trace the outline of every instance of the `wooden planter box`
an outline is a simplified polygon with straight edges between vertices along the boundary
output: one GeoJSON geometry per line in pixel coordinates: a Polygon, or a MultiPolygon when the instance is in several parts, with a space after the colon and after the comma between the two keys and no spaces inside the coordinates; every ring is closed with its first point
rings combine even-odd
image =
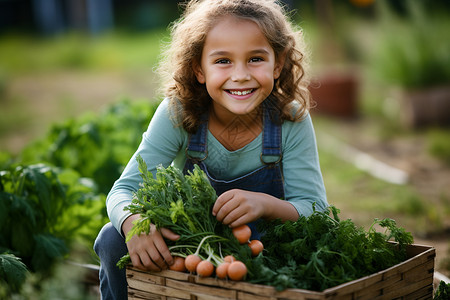
{"type": "Polygon", "coordinates": [[[323,299],[431,299],[433,294],[433,282],[435,249],[429,246],[417,245],[411,245],[408,249],[408,259],[403,262],[385,270],[320,292],[298,289],[288,289],[279,293],[271,286],[252,284],[245,282],[236,282],[211,278],[201,278],[197,276],[169,270],[155,273],[151,272],[143,272],[131,267],[127,268],[128,292],[128,299],[222,299],[277,300],[302,299],[306,300],[323,299]]]}

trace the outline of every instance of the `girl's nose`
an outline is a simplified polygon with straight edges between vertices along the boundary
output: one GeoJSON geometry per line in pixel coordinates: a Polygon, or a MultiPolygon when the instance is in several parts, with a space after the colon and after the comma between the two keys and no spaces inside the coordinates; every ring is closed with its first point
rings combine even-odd
{"type": "Polygon", "coordinates": [[[247,81],[251,79],[250,73],[247,67],[248,66],[246,66],[242,64],[237,64],[233,70],[232,77],[231,75],[231,80],[237,82],[243,81],[247,81]]]}

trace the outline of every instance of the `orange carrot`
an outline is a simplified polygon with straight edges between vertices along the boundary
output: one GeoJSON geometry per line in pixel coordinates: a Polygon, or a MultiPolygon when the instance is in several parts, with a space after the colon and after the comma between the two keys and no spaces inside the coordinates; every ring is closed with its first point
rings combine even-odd
{"type": "Polygon", "coordinates": [[[240,244],[244,244],[248,242],[250,238],[251,234],[251,230],[249,226],[244,224],[244,225],[239,226],[232,229],[232,232],[233,234],[239,242],[240,244]]]}
{"type": "Polygon", "coordinates": [[[227,274],[230,279],[236,281],[241,280],[246,276],[247,272],[247,268],[243,262],[239,261],[235,261],[229,265],[227,274]]]}

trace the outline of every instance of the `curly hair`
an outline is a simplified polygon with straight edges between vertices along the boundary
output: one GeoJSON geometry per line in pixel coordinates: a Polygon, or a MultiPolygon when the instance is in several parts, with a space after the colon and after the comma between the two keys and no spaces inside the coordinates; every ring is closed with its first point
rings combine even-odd
{"type": "Polygon", "coordinates": [[[192,0],[185,4],[184,14],[171,26],[171,41],[168,48],[164,50],[159,69],[163,83],[164,95],[171,99],[171,108],[175,110],[175,115],[179,117],[179,122],[187,132],[194,133],[201,121],[201,115],[209,110],[211,100],[205,86],[197,81],[193,68],[194,63],[200,64],[202,52],[206,37],[210,29],[224,16],[232,16],[253,21],[257,24],[273,49],[277,59],[283,55],[285,60],[280,76],[276,81],[269,100],[272,108],[279,112],[279,120],[285,120],[296,121],[302,119],[309,107],[310,97],[305,70],[307,66],[305,52],[305,46],[301,30],[295,28],[289,20],[285,8],[275,0],[192,0]]]}

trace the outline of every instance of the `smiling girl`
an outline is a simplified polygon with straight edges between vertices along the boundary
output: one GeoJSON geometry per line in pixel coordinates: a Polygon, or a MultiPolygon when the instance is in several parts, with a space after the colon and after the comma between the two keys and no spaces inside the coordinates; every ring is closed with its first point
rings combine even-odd
{"type": "Polygon", "coordinates": [[[107,209],[111,222],[100,231],[94,247],[101,260],[100,286],[103,299],[127,299],[125,272],[115,266],[118,259],[128,252],[135,267],[155,271],[166,269],[173,261],[164,239],[176,240],[179,236],[164,228],[157,230],[152,225],[148,235],[135,236],[125,245],[124,237],[139,217],[123,210],[130,202],[141,181],[136,160],[136,155],[141,155],[154,175],[159,164],[165,167],[171,164],[186,171],[197,164],[204,170],[217,193],[218,198],[211,213],[221,222],[233,228],[248,223],[252,229],[252,239],[259,238],[255,223],[270,219],[297,220],[299,216],[312,214],[314,204],[319,211],[328,206],[320,167],[313,127],[309,113],[308,82],[305,75],[305,60],[301,35],[288,20],[282,7],[274,0],[205,0],[188,2],[182,17],[173,27],[171,43],[161,64],[160,70],[165,83],[165,98],[154,115],[140,145],[107,197],[107,209]]]}

